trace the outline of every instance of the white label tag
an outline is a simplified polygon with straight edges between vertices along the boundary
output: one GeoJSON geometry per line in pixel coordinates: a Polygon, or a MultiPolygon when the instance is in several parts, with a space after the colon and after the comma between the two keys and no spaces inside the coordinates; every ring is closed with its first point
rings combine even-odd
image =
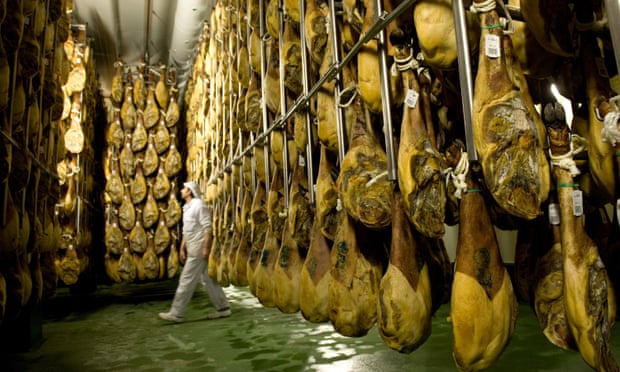
{"type": "Polygon", "coordinates": [[[305,159],[303,155],[300,155],[299,158],[299,166],[304,167],[305,167],[305,159]]]}
{"type": "Polygon", "coordinates": [[[405,103],[408,107],[413,108],[415,108],[419,97],[419,93],[414,90],[410,89],[408,89],[405,99],[405,103]]]}
{"type": "Polygon", "coordinates": [[[557,203],[550,203],[549,206],[549,220],[550,224],[555,225],[559,225],[560,223],[559,207],[557,203]]]}
{"type": "Polygon", "coordinates": [[[574,216],[581,216],[583,213],[583,202],[582,191],[580,190],[573,190],[572,194],[573,206],[573,212],[574,216]]]}
{"type": "Polygon", "coordinates": [[[491,34],[487,34],[485,37],[485,55],[490,58],[498,58],[501,56],[500,41],[500,37],[496,35],[491,34]]]}

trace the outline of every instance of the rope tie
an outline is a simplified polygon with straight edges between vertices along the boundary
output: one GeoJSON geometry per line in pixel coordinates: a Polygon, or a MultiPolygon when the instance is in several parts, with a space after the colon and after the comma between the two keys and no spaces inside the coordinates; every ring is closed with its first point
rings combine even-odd
{"type": "Polygon", "coordinates": [[[385,171],[378,174],[369,180],[365,185],[367,188],[371,186],[375,183],[381,178],[383,177],[387,177],[388,173],[388,171],[385,171]]]}
{"type": "Polygon", "coordinates": [[[403,58],[394,57],[394,63],[396,67],[399,71],[414,70],[418,68],[419,66],[419,62],[414,58],[413,57],[413,50],[410,50],[410,54],[407,57],[403,58]]]}
{"type": "Polygon", "coordinates": [[[344,89],[340,92],[340,95],[338,101],[338,106],[342,108],[345,108],[350,106],[354,101],[358,93],[358,89],[357,85],[353,85],[344,89]],[[348,94],[352,95],[344,102],[341,101],[346,97],[347,93],[348,94]]]}
{"type": "Polygon", "coordinates": [[[617,142],[620,142],[620,132],[618,129],[618,122],[620,119],[620,112],[616,111],[610,111],[604,116],[603,123],[603,127],[601,132],[603,141],[608,142],[613,146],[615,146],[617,142]]]}
{"type": "Polygon", "coordinates": [[[456,189],[454,193],[455,197],[461,199],[463,192],[466,192],[467,190],[466,176],[469,170],[469,163],[466,152],[462,152],[461,156],[458,163],[454,169],[450,167],[445,170],[445,172],[447,175],[446,184],[448,184],[451,180],[456,189]]]}
{"type": "Polygon", "coordinates": [[[471,13],[479,13],[488,12],[495,9],[496,5],[496,0],[484,0],[486,1],[478,2],[473,1],[469,9],[471,13]]]}
{"type": "Polygon", "coordinates": [[[584,151],[585,147],[581,144],[575,148],[574,145],[574,141],[571,141],[570,145],[570,149],[567,153],[560,155],[554,155],[550,153],[551,165],[555,166],[569,171],[573,177],[579,175],[580,172],[575,163],[572,157],[584,151]]]}

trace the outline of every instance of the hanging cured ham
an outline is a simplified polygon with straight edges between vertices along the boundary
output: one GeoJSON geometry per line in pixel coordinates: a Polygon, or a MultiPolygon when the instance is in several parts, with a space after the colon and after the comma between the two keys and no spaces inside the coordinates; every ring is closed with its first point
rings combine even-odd
{"type": "Polygon", "coordinates": [[[148,191],[146,181],[142,169],[141,162],[136,163],[136,172],[134,180],[131,183],[130,189],[132,204],[138,204],[144,201],[148,191]]]}
{"type": "Polygon", "coordinates": [[[131,140],[127,135],[125,142],[125,144],[122,149],[119,156],[120,166],[120,174],[123,179],[129,179],[134,177],[135,173],[136,161],[136,157],[134,153],[131,148],[131,140]]]}
{"type": "Polygon", "coordinates": [[[446,193],[444,180],[442,176],[442,163],[439,153],[433,145],[433,140],[430,136],[426,126],[432,126],[432,122],[426,124],[423,112],[423,102],[420,96],[421,92],[417,77],[411,68],[401,72],[407,95],[403,109],[400,138],[398,149],[398,183],[403,196],[405,211],[409,219],[418,231],[427,237],[436,238],[442,237],[445,231],[444,225],[446,193]]]}
{"type": "Polygon", "coordinates": [[[105,232],[105,244],[108,252],[112,253],[116,255],[120,255],[122,251],[121,249],[123,240],[123,234],[118,223],[118,217],[115,210],[109,207],[107,213],[109,217],[106,221],[105,232]]]}
{"type": "MultiPolygon", "coordinates": [[[[441,69],[454,69],[457,59],[457,42],[452,5],[450,0],[422,0],[415,3],[413,14],[416,31],[419,41],[420,46],[425,62],[434,67],[441,69]]],[[[478,22],[475,13],[467,12],[466,15],[469,45],[472,53],[476,51],[480,34],[478,22]]]]}
{"type": "Polygon", "coordinates": [[[153,192],[153,196],[158,200],[162,199],[168,196],[170,191],[171,187],[170,181],[164,170],[164,162],[160,160],[159,167],[155,181],[152,188],[153,192]]]}
{"type": "Polygon", "coordinates": [[[125,136],[120,120],[120,112],[115,108],[114,115],[114,119],[109,123],[108,128],[106,132],[106,140],[109,148],[114,148],[118,151],[123,145],[125,136]]]}
{"type": "Polygon", "coordinates": [[[133,130],[135,127],[137,117],[137,113],[133,101],[133,96],[132,92],[133,88],[130,84],[131,84],[131,75],[128,75],[127,87],[125,89],[124,99],[120,111],[123,129],[128,130],[133,130]]]}
{"type": "Polygon", "coordinates": [[[166,111],[169,100],[169,93],[168,88],[166,84],[166,66],[161,64],[159,74],[159,78],[155,86],[155,97],[159,106],[162,110],[166,111]]]}
{"type": "Polygon", "coordinates": [[[265,183],[259,182],[252,201],[250,216],[250,226],[251,232],[250,236],[251,240],[251,249],[248,258],[246,270],[251,293],[255,294],[255,290],[254,271],[260,259],[261,252],[263,248],[269,223],[266,202],[266,192],[264,184],[265,183]]]}
{"type": "Polygon", "coordinates": [[[354,219],[361,222],[369,228],[382,228],[388,226],[391,221],[391,206],[393,191],[393,183],[387,177],[387,155],[379,143],[373,131],[370,116],[358,95],[355,101],[357,116],[351,130],[351,136],[349,149],[344,157],[337,181],[338,192],[344,208],[354,219]]]}
{"type": "MultiPolygon", "coordinates": [[[[573,176],[576,172],[565,162],[553,162],[553,176],[558,185],[558,192],[564,283],[563,288],[566,319],[579,351],[585,362],[593,369],[610,371],[619,369],[610,349],[610,328],[615,319],[615,300],[608,276],[595,243],[586,233],[583,222],[583,201],[579,199],[581,194],[574,182],[573,176]]],[[[570,135],[566,124],[557,122],[548,126],[551,157],[571,155],[570,135]]]]}
{"type": "MultiPolygon", "coordinates": [[[[482,370],[491,366],[504,350],[514,332],[517,314],[517,302],[509,274],[502,261],[496,236],[480,186],[469,171],[466,176],[467,189],[460,202],[460,221],[455,262],[456,262],[450,306],[453,335],[453,357],[458,370],[482,370]]],[[[457,158],[448,157],[448,164],[455,167],[461,155],[457,153],[457,158]]]]}
{"type": "Polygon", "coordinates": [[[157,203],[153,194],[153,188],[150,184],[148,190],[146,199],[147,199],[143,209],[142,215],[143,219],[143,224],[144,228],[152,228],[159,219],[159,209],[157,203]]]}
{"type": "Polygon", "coordinates": [[[153,136],[149,134],[148,144],[144,154],[143,163],[142,161],[143,172],[145,176],[149,176],[159,169],[159,157],[155,149],[154,145],[153,136]]]}
{"type": "Polygon", "coordinates": [[[486,186],[500,206],[509,213],[522,218],[532,219],[540,214],[540,204],[546,199],[550,184],[548,165],[543,149],[544,136],[533,117],[528,104],[532,99],[523,98],[522,87],[513,82],[506,63],[505,47],[502,41],[502,31],[499,27],[499,18],[495,10],[479,13],[482,30],[480,42],[479,65],[474,87],[473,110],[473,126],[475,145],[479,155],[486,186]]]}
{"type": "MultiPolygon", "coordinates": [[[[137,275],[137,267],[132,255],[129,251],[129,245],[127,239],[124,240],[122,253],[118,261],[118,275],[121,280],[127,282],[133,282],[137,275]]],[[[111,266],[114,263],[110,262],[111,266]]]]}
{"type": "Polygon", "coordinates": [[[329,153],[326,147],[321,144],[321,150],[319,164],[319,168],[316,183],[315,197],[316,205],[316,219],[319,229],[325,238],[333,241],[336,232],[337,210],[337,205],[338,195],[335,181],[333,175],[336,174],[336,168],[333,159],[333,154],[329,153]]]}
{"type": "Polygon", "coordinates": [[[254,272],[254,282],[256,290],[256,296],[264,307],[275,307],[275,297],[273,276],[278,254],[281,244],[281,239],[286,220],[283,192],[283,187],[281,171],[275,168],[272,184],[268,195],[267,206],[269,221],[268,227],[265,236],[265,242],[254,272]]]}
{"type": "Polygon", "coordinates": [[[141,218],[141,211],[137,208],[137,216],[136,221],[134,226],[131,230],[128,236],[129,243],[130,249],[132,253],[142,254],[146,251],[147,245],[147,235],[142,225],[141,218]]]}
{"type": "Polygon", "coordinates": [[[175,182],[171,182],[171,188],[170,188],[168,204],[166,209],[164,212],[165,216],[165,220],[168,227],[171,228],[178,224],[181,220],[182,216],[182,209],[180,205],[176,196],[176,186],[175,182]]]}
{"type": "Polygon", "coordinates": [[[115,71],[114,75],[112,79],[111,88],[111,97],[113,101],[117,104],[121,104],[123,97],[123,62],[119,60],[114,63],[115,71]]]}
{"type": "MultiPolygon", "coordinates": [[[[173,141],[171,144],[167,154],[165,158],[165,162],[164,166],[165,172],[168,177],[174,177],[179,173],[181,169],[183,164],[181,155],[173,141]]],[[[172,140],[176,136],[171,136],[172,140]]]]}
{"type": "Polygon", "coordinates": [[[155,90],[153,86],[150,86],[148,92],[146,104],[143,115],[144,117],[144,124],[148,130],[153,127],[157,124],[159,120],[159,116],[160,112],[155,101],[155,90]]]}
{"type": "Polygon", "coordinates": [[[392,235],[389,265],[380,283],[377,322],[377,327],[384,342],[391,348],[402,353],[409,353],[416,349],[424,343],[430,335],[431,331],[432,300],[429,270],[418,245],[411,226],[405,213],[405,206],[401,194],[396,191],[393,206],[392,235]]]}
{"type": "Polygon", "coordinates": [[[300,285],[299,304],[301,312],[304,318],[309,321],[315,323],[325,322],[329,320],[329,283],[331,279],[330,247],[331,241],[328,241],[321,231],[321,224],[315,218],[310,236],[309,248],[300,275],[300,285]]]}
{"type": "Polygon", "coordinates": [[[552,194],[549,211],[553,211],[553,216],[549,215],[550,224],[545,229],[543,233],[552,235],[551,242],[549,249],[537,260],[532,286],[533,300],[532,298],[533,307],[543,333],[550,342],[561,348],[571,350],[577,350],[577,346],[568,325],[566,314],[564,296],[564,280],[561,235],[557,199],[552,194]]]}
{"type": "Polygon", "coordinates": [[[154,250],[157,255],[161,255],[170,245],[170,232],[165,222],[164,213],[159,213],[159,219],[158,224],[154,236],[154,250]]]}
{"type": "Polygon", "coordinates": [[[122,202],[118,209],[119,222],[119,226],[125,230],[130,231],[134,227],[136,219],[135,207],[131,201],[131,197],[129,187],[125,187],[125,194],[122,202]]]}
{"type": "Polygon", "coordinates": [[[290,21],[284,23],[283,48],[282,52],[284,60],[280,63],[284,63],[284,81],[285,87],[289,89],[295,96],[299,96],[302,92],[302,73],[300,36],[290,21]]]}
{"type": "Polygon", "coordinates": [[[177,248],[177,237],[175,233],[171,233],[171,243],[168,258],[166,262],[167,274],[168,279],[174,278],[179,271],[179,254],[177,248]]]}
{"type": "Polygon", "coordinates": [[[145,77],[144,78],[146,64],[142,60],[137,67],[137,74],[136,78],[133,83],[133,99],[138,109],[143,109],[145,105],[146,98],[146,94],[145,77]]]}
{"type": "Polygon", "coordinates": [[[150,280],[157,279],[159,276],[160,267],[159,266],[159,260],[157,255],[155,251],[155,246],[153,234],[149,234],[147,239],[146,246],[146,250],[142,257],[142,265],[144,269],[144,274],[145,278],[150,280]]]}
{"type": "Polygon", "coordinates": [[[248,286],[247,264],[252,247],[251,234],[251,222],[250,218],[253,198],[251,190],[246,187],[241,203],[240,224],[241,223],[239,244],[236,250],[232,264],[232,269],[235,274],[238,287],[239,286],[248,286]]]}
{"type": "Polygon", "coordinates": [[[148,140],[148,135],[145,127],[143,123],[143,115],[141,111],[138,111],[136,122],[136,126],[132,133],[131,140],[131,147],[132,151],[136,152],[141,151],[146,147],[148,140]]]}
{"type": "Polygon", "coordinates": [[[171,141],[169,132],[167,127],[166,127],[164,118],[163,117],[159,120],[159,124],[156,127],[153,143],[156,150],[158,154],[161,154],[169,149],[171,141]]]}
{"type": "Polygon", "coordinates": [[[311,1],[306,2],[306,11],[304,21],[304,28],[306,43],[310,57],[314,63],[319,64],[323,61],[326,49],[331,47],[327,43],[328,36],[327,27],[328,24],[326,20],[327,14],[327,7],[325,2],[311,1]]]}
{"type": "Polygon", "coordinates": [[[329,318],[336,332],[348,337],[358,337],[366,335],[375,323],[377,318],[377,307],[379,292],[379,285],[383,271],[382,266],[371,251],[377,248],[368,240],[370,232],[363,226],[357,223],[344,211],[339,212],[337,233],[330,253],[331,273],[331,279],[329,283],[329,318]]]}
{"type": "Polygon", "coordinates": [[[285,313],[293,313],[299,311],[300,285],[300,275],[309,243],[309,232],[312,222],[312,215],[309,203],[306,197],[307,187],[307,180],[305,163],[301,164],[299,160],[295,167],[289,194],[289,204],[287,220],[285,226],[274,272],[275,292],[275,303],[279,310],[285,313]]]}

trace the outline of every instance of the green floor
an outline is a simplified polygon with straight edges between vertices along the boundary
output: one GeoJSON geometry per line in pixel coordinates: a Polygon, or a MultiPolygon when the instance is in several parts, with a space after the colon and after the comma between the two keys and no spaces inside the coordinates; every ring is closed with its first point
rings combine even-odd
{"type": "MultiPolygon", "coordinates": [[[[171,324],[158,320],[157,313],[168,309],[176,282],[161,283],[103,286],[93,296],[72,296],[60,289],[57,299],[43,307],[43,339],[28,352],[16,353],[0,352],[0,371],[220,371],[456,371],[451,355],[451,328],[446,319],[450,310],[447,305],[442,306],[434,318],[432,335],[422,347],[408,355],[399,354],[386,346],[374,328],[363,338],[347,338],[334,333],[330,323],[317,325],[305,321],[300,314],[282,314],[276,309],[262,307],[246,288],[228,287],[226,291],[233,307],[233,317],[207,321],[205,312],[212,309],[205,295],[196,293],[183,324],[171,324]]],[[[494,365],[491,371],[590,371],[577,353],[564,351],[549,344],[539,330],[529,306],[521,303],[516,332],[506,350],[494,365]]],[[[615,357],[620,359],[620,330],[616,328],[613,335],[612,348],[615,357]]]]}

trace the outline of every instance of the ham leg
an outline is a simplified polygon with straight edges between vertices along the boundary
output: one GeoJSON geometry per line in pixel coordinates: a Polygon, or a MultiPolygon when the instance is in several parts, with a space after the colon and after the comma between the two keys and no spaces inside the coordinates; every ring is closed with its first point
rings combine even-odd
{"type": "Polygon", "coordinates": [[[430,335],[431,331],[432,300],[430,279],[428,266],[423,258],[404,210],[403,198],[400,193],[396,193],[393,203],[392,238],[389,265],[380,283],[378,314],[378,330],[383,340],[389,347],[402,353],[410,353],[423,344],[430,335]]]}
{"type": "MultiPolygon", "coordinates": [[[[509,275],[502,261],[495,233],[484,198],[480,191],[480,184],[468,172],[466,179],[468,190],[463,196],[460,205],[460,219],[451,302],[451,315],[453,334],[453,357],[458,370],[482,370],[488,368],[502,353],[514,331],[517,317],[517,302],[509,275]]],[[[453,166],[457,164],[449,159],[449,163],[453,166]]]]}
{"type": "MultiPolygon", "coordinates": [[[[586,233],[583,222],[583,215],[575,208],[573,196],[577,188],[570,170],[554,164],[553,174],[558,186],[558,195],[560,207],[560,224],[563,263],[564,285],[564,299],[567,322],[582,357],[589,366],[598,371],[618,371],[618,366],[610,350],[611,323],[616,315],[610,312],[610,302],[615,302],[607,273],[599,254],[596,244],[586,233]]],[[[570,138],[567,125],[548,126],[551,154],[556,157],[570,152],[570,138]]]]}
{"type": "Polygon", "coordinates": [[[542,147],[543,140],[520,89],[511,79],[511,73],[508,69],[502,43],[502,29],[497,27],[499,18],[496,10],[480,13],[481,29],[479,64],[475,82],[473,106],[473,125],[475,145],[478,152],[483,170],[485,184],[499,205],[509,213],[522,218],[532,219],[540,214],[540,205],[547,197],[549,186],[548,166],[542,147]]]}

